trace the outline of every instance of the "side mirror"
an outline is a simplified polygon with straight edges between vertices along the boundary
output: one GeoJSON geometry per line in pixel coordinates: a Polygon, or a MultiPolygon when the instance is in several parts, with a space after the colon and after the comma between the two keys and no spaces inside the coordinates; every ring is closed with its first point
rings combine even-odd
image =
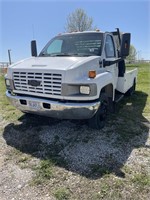
{"type": "Polygon", "coordinates": [[[107,60],[103,59],[103,65],[104,67],[113,65],[114,64],[119,63],[122,59],[120,57],[119,59],[113,60],[107,60]]]}
{"type": "Polygon", "coordinates": [[[130,46],[130,42],[131,34],[129,33],[126,33],[122,34],[121,38],[121,42],[119,54],[120,57],[127,57],[129,54],[130,46]]]}
{"type": "Polygon", "coordinates": [[[37,57],[37,49],[36,40],[32,40],[31,43],[31,55],[35,57],[37,57]]]}

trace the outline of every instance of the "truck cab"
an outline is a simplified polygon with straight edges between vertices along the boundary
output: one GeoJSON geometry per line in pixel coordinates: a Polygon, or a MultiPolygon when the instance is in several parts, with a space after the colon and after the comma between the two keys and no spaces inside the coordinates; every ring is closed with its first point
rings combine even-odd
{"type": "Polygon", "coordinates": [[[130,34],[128,33],[120,34],[119,29],[114,32],[107,32],[95,31],[81,32],[65,33],[57,36],[48,42],[38,56],[37,54],[36,41],[31,41],[31,47],[32,57],[31,57],[9,66],[5,79],[7,90],[6,95],[12,104],[18,109],[26,113],[32,113],[52,117],[66,119],[88,119],[90,127],[98,129],[102,128],[105,123],[108,111],[112,110],[112,106],[116,100],[118,96],[121,97],[127,93],[132,93],[135,89],[137,73],[137,69],[127,72],[125,68],[125,58],[129,55],[130,41],[130,34]]]}

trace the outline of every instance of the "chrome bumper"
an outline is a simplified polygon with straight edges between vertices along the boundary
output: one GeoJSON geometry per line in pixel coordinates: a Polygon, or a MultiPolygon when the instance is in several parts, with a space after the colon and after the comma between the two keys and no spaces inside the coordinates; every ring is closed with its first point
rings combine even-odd
{"type": "Polygon", "coordinates": [[[46,100],[46,99],[30,97],[22,96],[15,96],[10,93],[11,92],[6,91],[6,95],[9,100],[13,106],[14,106],[18,109],[24,112],[47,116],[56,118],[67,119],[88,119],[94,116],[100,105],[100,103],[99,101],[90,103],[62,103],[58,101],[46,100]]]}

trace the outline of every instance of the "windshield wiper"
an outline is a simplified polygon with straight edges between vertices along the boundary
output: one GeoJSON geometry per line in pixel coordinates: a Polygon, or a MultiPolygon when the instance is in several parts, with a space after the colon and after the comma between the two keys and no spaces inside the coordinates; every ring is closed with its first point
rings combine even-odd
{"type": "Polygon", "coordinates": [[[84,56],[82,57],[87,56],[93,56],[93,54],[77,53],[61,53],[57,54],[50,55],[52,56],[77,56],[81,57],[84,56]]]}
{"type": "Polygon", "coordinates": [[[51,54],[51,56],[72,56],[72,54],[68,53],[58,53],[54,54],[51,54]]]}
{"type": "Polygon", "coordinates": [[[72,53],[72,56],[78,56],[82,57],[91,56],[96,56],[92,54],[82,53],[72,53]]]}
{"type": "Polygon", "coordinates": [[[40,55],[43,56],[49,57],[53,57],[57,56],[55,57],[59,56],[57,57],[61,56],[59,57],[64,56],[77,56],[82,57],[91,56],[95,56],[92,54],[78,53],[50,53],[52,54],[44,53],[44,52],[40,55]]]}
{"type": "Polygon", "coordinates": [[[72,54],[70,53],[49,53],[51,54],[45,53],[44,52],[40,55],[42,56],[53,57],[57,56],[55,57],[60,56],[60,57],[63,56],[72,56],[72,54]]]}

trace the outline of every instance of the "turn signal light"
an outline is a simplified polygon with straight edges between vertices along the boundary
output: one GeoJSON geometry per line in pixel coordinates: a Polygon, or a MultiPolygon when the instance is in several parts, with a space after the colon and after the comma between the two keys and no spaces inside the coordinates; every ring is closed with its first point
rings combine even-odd
{"type": "Polygon", "coordinates": [[[89,78],[95,78],[96,76],[96,71],[94,70],[90,70],[89,73],[89,78]]]}

